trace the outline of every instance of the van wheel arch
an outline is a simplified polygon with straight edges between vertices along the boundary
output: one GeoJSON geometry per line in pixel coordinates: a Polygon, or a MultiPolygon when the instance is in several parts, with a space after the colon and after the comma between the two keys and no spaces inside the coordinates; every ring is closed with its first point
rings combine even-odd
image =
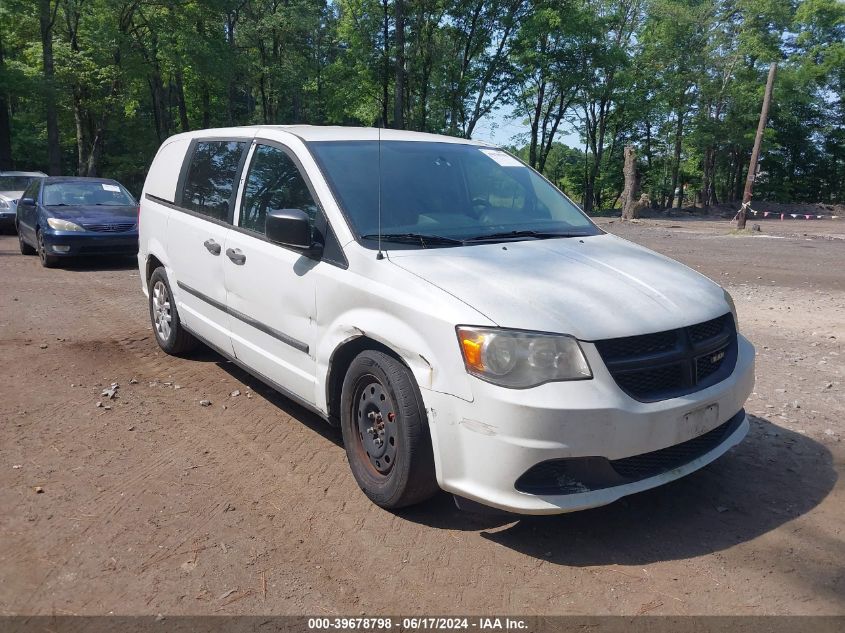
{"type": "Polygon", "coordinates": [[[330,358],[328,368],[328,377],[326,383],[328,415],[328,422],[335,427],[340,427],[341,396],[344,379],[351,364],[357,355],[364,351],[380,351],[392,357],[407,367],[407,364],[395,350],[365,335],[359,335],[344,342],[335,349],[330,358]]]}
{"type": "Polygon", "coordinates": [[[153,273],[156,269],[160,267],[164,268],[164,264],[154,255],[149,255],[146,263],[145,278],[148,283],[153,273]]]}

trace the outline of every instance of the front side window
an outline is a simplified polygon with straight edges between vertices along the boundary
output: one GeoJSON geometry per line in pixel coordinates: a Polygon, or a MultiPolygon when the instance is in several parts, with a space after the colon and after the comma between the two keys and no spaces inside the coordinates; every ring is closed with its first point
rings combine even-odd
{"type": "Polygon", "coordinates": [[[257,145],[253,154],[245,184],[239,221],[239,226],[261,234],[265,234],[265,221],[269,211],[287,209],[301,209],[310,217],[312,229],[318,208],[303,177],[294,161],[281,149],[265,145],[257,145]]]}
{"type": "Polygon", "coordinates": [[[183,207],[217,220],[230,222],[232,204],[240,162],[247,143],[234,141],[201,141],[196,144],[186,176],[181,203],[183,207]]]}
{"type": "Polygon", "coordinates": [[[48,183],[44,186],[42,203],[46,206],[73,206],[77,205],[96,206],[129,206],[134,204],[134,200],[131,196],[122,186],[115,182],[67,181],[63,182],[48,183]]]}
{"type": "Polygon", "coordinates": [[[28,186],[20,198],[30,198],[37,202],[40,184],[40,179],[34,179],[28,186]]]}
{"type": "Polygon", "coordinates": [[[317,141],[308,143],[353,229],[363,239],[379,234],[379,208],[381,208],[381,234],[406,238],[419,235],[446,239],[440,243],[456,245],[486,240],[566,237],[596,235],[602,233],[571,201],[535,171],[501,150],[468,144],[406,141],[382,141],[380,151],[378,141],[317,141]]]}

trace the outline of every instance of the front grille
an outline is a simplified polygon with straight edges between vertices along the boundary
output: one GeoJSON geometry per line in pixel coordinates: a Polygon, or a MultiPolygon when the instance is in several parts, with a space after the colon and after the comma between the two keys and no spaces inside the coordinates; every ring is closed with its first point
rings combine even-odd
{"type": "Polygon", "coordinates": [[[700,436],[679,444],[655,451],[617,460],[610,460],[611,467],[622,477],[632,480],[638,480],[657,475],[682,466],[709,452],[718,446],[730,432],[734,418],[725,423],[700,436]]]}
{"type": "Polygon", "coordinates": [[[732,314],[728,313],[714,319],[684,328],[635,336],[604,340],[595,342],[596,347],[611,374],[621,389],[637,401],[650,402],[676,397],[698,391],[725,379],[734,369],[737,353],[737,337],[732,314]]]}
{"type": "Polygon", "coordinates": [[[594,491],[630,483],[657,476],[690,463],[715,449],[741,425],[746,413],[742,410],[726,422],[705,434],[682,443],[662,449],[630,457],[612,460],[601,457],[583,457],[548,460],[535,465],[516,480],[515,487],[518,491],[536,495],[560,495],[594,491]]]}
{"type": "Polygon", "coordinates": [[[125,232],[131,230],[135,225],[134,221],[127,223],[119,223],[97,224],[83,224],[83,226],[86,230],[96,232],[125,232]]]}
{"type": "Polygon", "coordinates": [[[125,245],[95,246],[82,246],[77,249],[76,254],[81,255],[113,255],[117,256],[122,255],[130,255],[138,253],[138,248],[137,244],[127,244],[125,245]]]}

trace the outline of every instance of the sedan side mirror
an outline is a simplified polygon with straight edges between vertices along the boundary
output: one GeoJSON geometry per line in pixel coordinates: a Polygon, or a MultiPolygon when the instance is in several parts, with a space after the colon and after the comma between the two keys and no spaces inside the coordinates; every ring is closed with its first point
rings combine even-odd
{"type": "Polygon", "coordinates": [[[28,205],[32,205],[36,204],[34,198],[29,197],[25,197],[18,200],[18,206],[23,205],[30,206],[28,205]]]}
{"type": "Polygon", "coordinates": [[[311,241],[311,228],[309,216],[303,211],[298,209],[269,210],[265,222],[265,236],[272,242],[293,249],[309,257],[316,258],[322,254],[323,244],[311,241]]]}

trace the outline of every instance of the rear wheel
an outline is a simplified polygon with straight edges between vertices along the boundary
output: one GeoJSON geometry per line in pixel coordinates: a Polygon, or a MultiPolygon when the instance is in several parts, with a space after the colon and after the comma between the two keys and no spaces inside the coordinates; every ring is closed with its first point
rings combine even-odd
{"type": "Polygon", "coordinates": [[[350,467],[359,486],[368,497],[379,506],[390,509],[403,507],[424,501],[437,492],[433,455],[427,419],[418,387],[410,371],[403,363],[383,352],[367,350],[361,353],[352,362],[343,382],[341,422],[344,443],[350,467]]]}
{"type": "Polygon", "coordinates": [[[54,268],[58,266],[59,262],[59,258],[47,253],[42,231],[38,229],[36,236],[38,247],[37,251],[42,265],[46,268],[54,268]]]}
{"type": "Polygon", "coordinates": [[[148,283],[149,291],[149,305],[151,321],[157,342],[162,349],[169,354],[178,355],[191,351],[197,346],[198,341],[182,326],[165,271],[164,267],[158,267],[152,274],[148,283]]]}
{"type": "Polygon", "coordinates": [[[32,255],[36,254],[36,249],[35,249],[27,243],[25,241],[22,235],[20,228],[18,226],[17,230],[19,239],[19,243],[20,253],[23,255],[32,255]]]}

